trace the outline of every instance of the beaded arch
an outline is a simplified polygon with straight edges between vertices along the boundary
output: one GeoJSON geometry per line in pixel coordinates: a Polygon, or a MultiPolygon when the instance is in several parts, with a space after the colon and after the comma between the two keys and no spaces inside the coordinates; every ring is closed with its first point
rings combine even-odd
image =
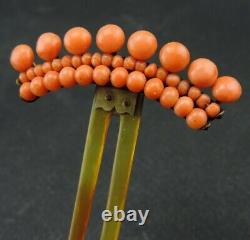
{"type": "Polygon", "coordinates": [[[125,33],[118,25],[108,24],[99,29],[96,36],[96,45],[102,51],[91,54],[88,50],[91,45],[92,37],[88,30],[82,27],[74,27],[67,31],[62,42],[61,38],[56,33],[44,33],[38,38],[36,46],[36,53],[45,62],[40,64],[34,64],[34,54],[32,48],[25,44],[20,44],[13,49],[10,58],[11,65],[19,72],[18,83],[20,85],[19,92],[20,97],[27,102],[31,102],[47,94],[58,90],[63,87],[68,88],[78,85],[85,86],[92,84],[103,86],[111,86],[115,88],[123,88],[135,93],[144,93],[145,97],[159,102],[162,107],[173,110],[177,116],[186,119],[187,125],[193,129],[205,129],[210,125],[210,121],[220,117],[223,112],[220,104],[234,102],[240,98],[242,91],[240,84],[235,78],[228,76],[219,76],[217,67],[214,62],[206,58],[197,58],[190,63],[191,58],[188,48],[181,43],[175,42],[166,43],[160,50],[159,55],[161,66],[147,62],[157,51],[157,40],[153,33],[144,30],[136,31],[128,38],[127,45],[129,56],[123,57],[117,53],[123,46],[125,42],[125,33]],[[182,79],[178,73],[187,69],[188,80],[182,79]],[[63,44],[69,54],[59,58],[60,52],[63,44]],[[211,88],[213,97],[203,92],[203,88],[211,88]]]}

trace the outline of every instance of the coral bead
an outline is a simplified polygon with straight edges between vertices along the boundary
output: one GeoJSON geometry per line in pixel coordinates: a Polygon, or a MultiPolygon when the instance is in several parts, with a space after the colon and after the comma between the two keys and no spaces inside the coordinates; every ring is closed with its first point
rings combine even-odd
{"type": "Polygon", "coordinates": [[[52,69],[55,71],[59,72],[63,67],[61,61],[61,59],[54,59],[52,62],[52,69]]]}
{"type": "Polygon", "coordinates": [[[170,74],[168,74],[166,78],[166,84],[169,86],[175,87],[178,86],[179,82],[180,84],[181,79],[179,75],[172,73],[170,74]]]}
{"type": "Polygon", "coordinates": [[[176,103],[174,107],[174,111],[177,116],[182,117],[186,117],[193,109],[194,105],[193,101],[190,97],[184,96],[182,97],[180,97],[176,103]]]}
{"type": "Polygon", "coordinates": [[[145,85],[144,89],[144,93],[147,98],[152,99],[159,99],[164,89],[164,87],[163,83],[160,79],[156,78],[151,78],[153,79],[148,80],[145,85]]]}
{"type": "Polygon", "coordinates": [[[36,96],[31,92],[30,87],[30,82],[25,82],[20,86],[19,91],[19,95],[23,100],[28,101],[32,101],[36,99],[36,96]]]}
{"type": "Polygon", "coordinates": [[[44,76],[44,74],[43,69],[41,64],[39,64],[34,67],[34,72],[36,76],[44,76]]]}
{"type": "Polygon", "coordinates": [[[34,71],[34,68],[32,67],[30,68],[26,71],[26,75],[29,80],[31,80],[36,77],[36,75],[34,71]]]}
{"type": "Polygon", "coordinates": [[[113,56],[110,54],[103,54],[101,59],[102,65],[105,65],[109,67],[110,65],[111,67],[113,56]]]}
{"type": "Polygon", "coordinates": [[[211,102],[211,97],[210,99],[209,95],[205,94],[201,94],[201,95],[196,101],[196,105],[201,108],[203,109],[207,107],[206,106],[211,102]]]}
{"type": "Polygon", "coordinates": [[[161,48],[159,56],[159,58],[162,66],[168,71],[173,72],[177,72],[181,71],[186,68],[190,61],[190,54],[188,49],[182,44],[178,42],[171,42],[166,44],[161,48]]]}
{"type": "Polygon", "coordinates": [[[82,63],[81,58],[80,56],[76,55],[74,55],[71,60],[72,65],[74,68],[78,68],[81,64],[82,63]]]}
{"type": "Polygon", "coordinates": [[[135,68],[136,60],[131,56],[129,56],[125,58],[124,61],[124,67],[129,70],[134,70],[135,68]]]}
{"type": "Polygon", "coordinates": [[[207,114],[210,118],[215,118],[220,112],[220,105],[216,103],[212,103],[208,105],[205,110],[207,114]]]}
{"type": "Polygon", "coordinates": [[[100,65],[96,67],[93,72],[93,79],[96,84],[102,86],[106,85],[108,83],[110,79],[110,70],[107,66],[103,65],[100,65]]]}
{"type": "Polygon", "coordinates": [[[112,62],[112,66],[113,68],[122,67],[124,62],[122,57],[119,55],[115,55],[113,58],[112,62]]]}
{"type": "Polygon", "coordinates": [[[91,84],[93,80],[93,71],[92,67],[91,67],[88,65],[83,65],[79,67],[78,67],[76,71],[75,72],[75,79],[78,84],[82,86],[85,86],[91,84]]]}
{"type": "Polygon", "coordinates": [[[145,67],[144,73],[147,78],[151,78],[156,77],[157,69],[157,65],[154,63],[149,64],[146,68],[145,67]]]}
{"type": "Polygon", "coordinates": [[[119,26],[112,24],[107,24],[99,29],[96,36],[96,42],[97,46],[102,52],[107,53],[114,53],[120,50],[124,44],[125,40],[125,36],[124,32],[119,26]]]}
{"type": "Polygon", "coordinates": [[[137,93],[141,92],[144,88],[146,82],[146,78],[144,74],[138,71],[133,71],[128,75],[127,84],[127,88],[131,91],[135,93],[137,93]]]}
{"type": "Polygon", "coordinates": [[[42,65],[42,69],[44,73],[48,73],[47,72],[52,70],[52,66],[51,62],[44,62],[42,65]]]}
{"type": "Polygon", "coordinates": [[[50,71],[46,73],[43,79],[44,86],[50,91],[56,91],[60,89],[61,87],[61,85],[59,79],[59,73],[55,71],[50,71]]]}
{"type": "Polygon", "coordinates": [[[119,67],[117,68],[116,68],[112,71],[111,76],[111,82],[114,87],[121,88],[125,86],[126,86],[127,79],[128,77],[128,71],[123,67],[119,67]]]}
{"type": "Polygon", "coordinates": [[[66,87],[64,88],[69,88],[74,86],[76,83],[74,75],[75,73],[75,69],[71,67],[65,67],[60,71],[59,76],[59,80],[62,86],[66,87]]]}
{"type": "Polygon", "coordinates": [[[44,87],[43,78],[41,77],[36,77],[31,81],[30,88],[31,92],[35,95],[39,97],[40,97],[44,96],[47,92],[47,90],[45,86],[44,87]]]}
{"type": "Polygon", "coordinates": [[[23,72],[27,70],[27,69],[31,67],[34,61],[34,55],[33,51],[31,47],[25,44],[20,44],[13,49],[10,56],[10,62],[12,66],[15,70],[19,72],[23,72]]]}
{"type": "Polygon", "coordinates": [[[190,64],[188,71],[188,76],[193,85],[194,85],[200,88],[204,88],[212,86],[216,81],[218,76],[218,70],[216,65],[211,60],[204,58],[200,58],[195,60],[190,64]]]}
{"type": "Polygon", "coordinates": [[[198,99],[201,95],[201,90],[198,88],[194,86],[190,87],[190,88],[188,92],[188,96],[194,100],[194,101],[198,99]]]}
{"type": "Polygon", "coordinates": [[[193,129],[200,129],[206,125],[207,123],[207,116],[206,112],[202,109],[196,108],[194,108],[188,115],[186,119],[186,122],[189,127],[193,129]]]}
{"type": "Polygon", "coordinates": [[[156,76],[156,77],[160,79],[165,82],[166,79],[168,75],[168,73],[164,68],[160,67],[157,69],[156,76]]]}
{"type": "Polygon", "coordinates": [[[39,57],[44,60],[47,61],[51,61],[59,55],[62,46],[62,42],[60,38],[57,34],[49,32],[43,34],[38,38],[36,46],[36,51],[39,57]]]}
{"type": "Polygon", "coordinates": [[[181,82],[179,83],[177,88],[179,92],[179,95],[182,96],[187,95],[188,91],[190,87],[190,85],[188,81],[186,80],[181,80],[183,81],[179,81],[181,82]]]}
{"type": "Polygon", "coordinates": [[[94,67],[98,66],[102,64],[101,61],[102,56],[101,55],[101,54],[97,52],[93,54],[91,59],[91,63],[94,67]]]}
{"type": "Polygon", "coordinates": [[[91,45],[92,38],[91,35],[88,30],[82,27],[76,27],[69,29],[66,33],[64,37],[64,45],[66,49],[69,53],[78,55],[81,54],[85,53],[89,48],[91,45]]]}
{"type": "Polygon", "coordinates": [[[72,57],[68,55],[66,55],[62,57],[61,62],[62,66],[65,67],[71,67],[72,65],[72,57]]]}
{"type": "Polygon", "coordinates": [[[92,56],[90,53],[87,53],[83,54],[83,55],[81,59],[83,64],[86,65],[90,65],[91,64],[91,60],[92,56]]]}
{"type": "Polygon", "coordinates": [[[131,56],[133,56],[135,59],[144,61],[147,60],[153,56],[157,49],[157,40],[155,36],[151,32],[143,30],[142,30],[134,32],[130,37],[129,37],[127,45],[128,50],[131,56]]]}
{"type": "Polygon", "coordinates": [[[21,72],[23,73],[20,73],[18,79],[21,83],[28,82],[29,80],[27,77],[26,73],[25,72],[21,72]]]}
{"type": "Polygon", "coordinates": [[[212,89],[212,93],[213,95],[218,101],[228,103],[237,101],[240,97],[242,93],[242,89],[240,84],[235,78],[228,76],[222,76],[224,77],[219,77],[212,89]]]}
{"type": "Polygon", "coordinates": [[[179,94],[178,90],[174,87],[166,87],[163,92],[160,98],[160,103],[163,107],[168,108],[172,108],[176,103],[179,98],[179,94]]]}
{"type": "Polygon", "coordinates": [[[146,62],[142,61],[136,61],[135,66],[135,70],[138,71],[144,72],[144,71],[146,67],[146,62]]]}

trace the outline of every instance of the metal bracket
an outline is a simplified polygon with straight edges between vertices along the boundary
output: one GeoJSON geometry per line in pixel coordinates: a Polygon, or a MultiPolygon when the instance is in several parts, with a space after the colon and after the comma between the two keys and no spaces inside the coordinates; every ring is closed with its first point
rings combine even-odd
{"type": "Polygon", "coordinates": [[[127,90],[121,89],[117,89],[110,87],[98,87],[96,88],[95,99],[95,108],[100,108],[104,110],[105,111],[112,111],[117,113],[120,114],[128,113],[132,116],[136,115],[135,114],[136,105],[138,97],[138,94],[130,92],[127,90]]]}

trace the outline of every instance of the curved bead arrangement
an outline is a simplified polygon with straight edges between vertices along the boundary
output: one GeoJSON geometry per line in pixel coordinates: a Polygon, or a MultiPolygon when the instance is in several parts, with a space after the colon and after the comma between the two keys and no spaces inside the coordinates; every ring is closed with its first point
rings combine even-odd
{"type": "Polygon", "coordinates": [[[124,57],[117,54],[125,42],[125,33],[118,25],[108,24],[99,29],[96,36],[96,44],[102,53],[97,52],[93,54],[87,52],[91,45],[92,37],[88,30],[82,27],[75,27],[66,32],[63,41],[64,46],[71,55],[66,55],[61,58],[58,57],[62,47],[62,40],[58,35],[49,32],[41,35],[38,39],[36,45],[36,53],[45,62],[41,64],[34,64],[34,54],[32,48],[25,44],[17,45],[11,53],[10,60],[12,67],[20,73],[18,79],[20,85],[19,94],[22,99],[29,102],[45,95],[50,91],[58,91],[61,87],[68,88],[77,85],[86,86],[92,83],[101,86],[111,85],[116,88],[126,88],[132,92],[137,93],[143,92],[147,98],[159,101],[164,108],[172,108],[177,116],[185,118],[188,126],[194,129],[203,129],[208,127],[210,121],[221,116],[222,112],[220,104],[234,102],[240,98],[242,91],[241,86],[235,78],[228,76],[219,76],[217,67],[213,61],[205,58],[200,58],[190,62],[190,52],[182,43],[176,42],[167,43],[160,49],[159,58],[161,64],[160,68],[154,63],[145,62],[155,54],[157,47],[157,40],[153,33],[143,30],[134,32],[128,39],[127,46],[130,56],[124,57]],[[177,73],[187,68],[188,80],[182,80],[177,73]],[[207,94],[202,93],[202,89],[211,87],[214,100],[207,94]]]}

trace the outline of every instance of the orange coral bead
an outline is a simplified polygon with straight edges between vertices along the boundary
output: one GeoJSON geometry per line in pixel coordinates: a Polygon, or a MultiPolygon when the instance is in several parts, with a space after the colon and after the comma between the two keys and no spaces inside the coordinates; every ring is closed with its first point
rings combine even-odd
{"type": "Polygon", "coordinates": [[[101,54],[99,53],[94,53],[92,56],[91,60],[91,64],[95,67],[101,65],[101,54]]]}
{"type": "Polygon", "coordinates": [[[69,88],[74,86],[76,83],[74,75],[75,73],[75,69],[71,67],[65,67],[60,71],[59,76],[59,80],[62,86],[66,87],[64,88],[69,88]]]}
{"type": "Polygon", "coordinates": [[[190,64],[188,71],[188,77],[192,84],[200,88],[204,88],[212,86],[216,81],[218,76],[218,70],[216,65],[211,60],[204,58],[200,58],[195,60],[190,64]]]}
{"type": "Polygon", "coordinates": [[[113,56],[110,54],[103,54],[101,59],[102,65],[105,65],[109,67],[110,65],[111,67],[113,56]]]}
{"type": "Polygon", "coordinates": [[[38,38],[36,46],[36,51],[39,57],[44,60],[47,61],[51,61],[59,55],[62,46],[62,42],[60,38],[57,34],[49,32],[43,34],[38,38]]]}
{"type": "Polygon", "coordinates": [[[160,103],[163,107],[168,108],[172,108],[176,103],[179,98],[179,94],[178,90],[174,87],[166,87],[163,92],[160,98],[160,103]]]}
{"type": "Polygon", "coordinates": [[[34,53],[31,47],[25,44],[19,44],[21,45],[17,45],[12,51],[10,57],[10,61],[11,65],[15,70],[19,72],[23,72],[27,70],[27,69],[31,67],[34,61],[34,53]]]}
{"type": "Polygon", "coordinates": [[[210,118],[215,118],[220,112],[220,105],[216,103],[210,103],[206,108],[205,110],[207,114],[210,118]]]}
{"type": "Polygon", "coordinates": [[[51,62],[44,62],[42,65],[42,69],[44,73],[48,73],[47,72],[52,70],[52,66],[51,62]]]}
{"type": "Polygon", "coordinates": [[[93,72],[93,79],[96,84],[102,86],[106,85],[108,83],[110,79],[110,70],[107,66],[103,65],[100,65],[96,67],[93,72]]]}
{"type": "Polygon", "coordinates": [[[102,52],[107,53],[114,53],[120,50],[122,47],[125,41],[125,36],[124,32],[119,26],[112,24],[107,24],[99,29],[96,36],[96,42],[97,46],[102,52]]]}
{"type": "Polygon", "coordinates": [[[166,84],[169,86],[175,87],[178,86],[179,82],[180,84],[181,79],[179,75],[172,73],[170,74],[168,74],[166,78],[166,84]]]}
{"type": "Polygon", "coordinates": [[[148,80],[145,85],[144,89],[144,93],[147,98],[152,99],[159,99],[164,89],[164,87],[163,83],[160,79],[156,78],[151,78],[153,79],[148,80]]]}
{"type": "Polygon", "coordinates": [[[56,91],[60,89],[61,87],[61,85],[59,79],[59,73],[56,71],[50,71],[46,73],[43,79],[43,83],[46,88],[50,91],[56,91]]]}
{"type": "Polygon", "coordinates": [[[168,71],[173,72],[177,72],[181,71],[186,68],[190,61],[190,55],[189,51],[182,43],[176,42],[171,42],[166,44],[161,48],[159,56],[159,58],[162,66],[168,71]]]}
{"type": "Polygon", "coordinates": [[[137,93],[141,92],[144,88],[146,82],[146,78],[144,74],[138,71],[133,71],[128,75],[127,84],[127,88],[131,91],[135,93],[137,93]]]}
{"type": "Polygon", "coordinates": [[[54,59],[52,62],[52,69],[55,71],[59,72],[63,67],[61,61],[61,59],[54,59]]]}
{"type": "Polygon", "coordinates": [[[240,97],[242,93],[242,89],[240,84],[235,78],[228,76],[225,76],[218,78],[212,89],[212,93],[213,95],[218,101],[228,103],[237,101],[240,97]]]}
{"type": "Polygon", "coordinates": [[[206,94],[201,94],[201,95],[196,101],[196,105],[201,108],[203,109],[211,102],[211,98],[206,94]]]}
{"type": "Polygon", "coordinates": [[[167,75],[168,77],[168,72],[163,68],[161,67],[157,69],[156,77],[160,79],[165,82],[167,75]]]}
{"type": "Polygon", "coordinates": [[[27,77],[26,73],[25,72],[21,72],[23,73],[20,73],[18,79],[21,83],[28,82],[29,80],[27,77]]]}
{"type": "Polygon", "coordinates": [[[147,60],[153,56],[157,49],[157,40],[155,36],[151,32],[143,30],[142,30],[134,32],[130,37],[129,37],[127,45],[128,50],[131,56],[138,60],[143,60],[143,61],[147,60]]]}
{"type": "MultiPolygon", "coordinates": [[[[144,73],[147,78],[151,78],[156,77],[157,69],[157,65],[154,63],[149,64],[146,68],[145,67],[144,73]]],[[[161,77],[160,79],[162,80],[161,77]]]]}
{"type": "Polygon", "coordinates": [[[34,68],[32,67],[30,68],[26,71],[26,75],[29,80],[31,80],[36,77],[36,75],[34,71],[34,68]]]}
{"type": "Polygon", "coordinates": [[[44,76],[44,74],[43,69],[41,64],[39,64],[34,67],[34,72],[36,76],[44,76]]]}
{"type": "Polygon", "coordinates": [[[181,80],[183,81],[179,81],[181,82],[179,83],[177,88],[179,92],[179,95],[182,96],[187,95],[188,91],[190,87],[190,85],[188,81],[186,80],[181,80]]]}
{"type": "Polygon", "coordinates": [[[115,55],[113,58],[112,62],[112,66],[113,68],[122,67],[123,66],[123,62],[124,62],[122,57],[119,55],[115,55]]]}
{"type": "Polygon", "coordinates": [[[72,65],[74,68],[78,68],[81,64],[82,63],[81,58],[80,56],[76,55],[74,55],[71,60],[72,64],[72,65]]]}
{"type": "Polygon", "coordinates": [[[134,70],[135,68],[136,60],[131,56],[129,56],[125,58],[124,61],[124,67],[129,70],[134,70]]]}
{"type": "Polygon", "coordinates": [[[82,27],[73,27],[67,31],[64,37],[64,45],[66,49],[69,53],[78,55],[81,54],[85,53],[89,48],[91,45],[92,38],[90,32],[86,29],[82,27]]]}
{"type": "Polygon", "coordinates": [[[90,53],[87,53],[83,54],[83,55],[81,59],[83,64],[84,65],[90,65],[91,64],[91,60],[92,56],[90,53]]]}
{"type": "Polygon", "coordinates": [[[118,67],[114,69],[111,74],[111,82],[114,87],[121,88],[125,86],[126,86],[126,84],[128,76],[128,71],[123,67],[118,67]]]}
{"type": "Polygon", "coordinates": [[[188,115],[186,119],[186,122],[189,127],[193,129],[200,129],[206,125],[207,123],[207,116],[206,112],[202,109],[196,108],[194,108],[188,115]]]}
{"type": "Polygon", "coordinates": [[[193,101],[190,97],[184,96],[182,97],[180,97],[176,103],[174,107],[174,111],[177,116],[182,117],[186,117],[193,109],[194,105],[193,101]]]}
{"type": "Polygon", "coordinates": [[[19,91],[19,95],[23,100],[28,101],[32,101],[36,99],[36,96],[31,92],[30,87],[30,82],[25,82],[20,86],[19,91]]]}
{"type": "Polygon", "coordinates": [[[61,62],[62,66],[65,67],[71,67],[72,65],[72,57],[68,55],[66,55],[62,57],[61,62]]]}
{"type": "Polygon", "coordinates": [[[31,92],[36,96],[40,97],[44,96],[47,92],[47,90],[43,83],[43,78],[41,77],[36,77],[31,81],[30,88],[31,92]]]}
{"type": "Polygon", "coordinates": [[[194,100],[194,101],[198,99],[201,95],[201,90],[198,88],[194,86],[190,87],[190,88],[188,92],[188,96],[194,100]]]}
{"type": "Polygon", "coordinates": [[[142,61],[136,61],[135,66],[135,70],[138,71],[144,72],[144,71],[146,67],[146,62],[142,61]]]}
{"type": "Polygon", "coordinates": [[[79,67],[78,67],[76,71],[75,72],[75,79],[78,84],[82,86],[85,86],[91,84],[93,80],[93,71],[92,67],[91,67],[88,65],[83,65],[79,67]]]}

